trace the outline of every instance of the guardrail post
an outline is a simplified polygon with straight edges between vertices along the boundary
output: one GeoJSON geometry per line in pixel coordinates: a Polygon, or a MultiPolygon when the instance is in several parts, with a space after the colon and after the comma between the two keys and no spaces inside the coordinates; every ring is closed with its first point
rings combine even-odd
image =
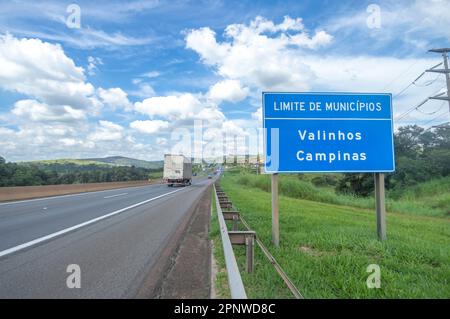
{"type": "Polygon", "coordinates": [[[232,228],[233,231],[237,231],[238,229],[238,223],[239,217],[237,215],[233,215],[232,228]]]}
{"type": "Polygon", "coordinates": [[[246,236],[245,242],[246,240],[246,256],[247,258],[246,269],[248,273],[253,273],[254,263],[254,236],[246,236]]]}

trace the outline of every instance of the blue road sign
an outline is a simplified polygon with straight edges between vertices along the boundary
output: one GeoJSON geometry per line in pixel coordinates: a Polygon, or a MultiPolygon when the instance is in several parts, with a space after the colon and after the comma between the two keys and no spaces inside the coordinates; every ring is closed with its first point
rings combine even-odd
{"type": "Polygon", "coordinates": [[[391,172],[395,170],[394,155],[392,109],[392,94],[340,93],[291,93],[263,92],[263,114],[265,169],[266,173],[299,172],[391,172]]]}

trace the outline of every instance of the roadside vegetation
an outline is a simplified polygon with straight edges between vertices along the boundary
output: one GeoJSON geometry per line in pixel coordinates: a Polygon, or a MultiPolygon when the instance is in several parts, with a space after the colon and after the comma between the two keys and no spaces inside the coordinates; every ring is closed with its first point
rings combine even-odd
{"type": "MultiPolygon", "coordinates": [[[[430,181],[401,189],[397,189],[387,192],[386,197],[387,211],[419,215],[438,216],[450,216],[450,176],[447,177],[434,179],[430,181]]],[[[373,193],[366,196],[360,196],[350,193],[342,193],[336,192],[332,186],[328,185],[316,186],[313,181],[318,178],[323,178],[323,175],[301,174],[279,175],[279,193],[285,196],[293,198],[310,200],[325,203],[371,209],[375,208],[375,203],[373,193]]],[[[244,169],[238,169],[234,172],[229,170],[226,174],[234,175],[233,179],[236,184],[259,189],[267,192],[271,192],[271,180],[269,175],[256,175],[244,169]]]]}
{"type": "Polygon", "coordinates": [[[34,163],[7,163],[4,158],[0,157],[0,187],[17,186],[26,186],[49,185],[106,182],[134,181],[152,179],[157,179],[162,177],[162,169],[150,169],[132,166],[119,166],[93,162],[82,162],[78,163],[73,161],[53,161],[34,163]]]}
{"type": "MultiPolygon", "coordinates": [[[[394,173],[386,175],[386,188],[390,190],[402,192],[405,188],[434,179],[450,176],[450,123],[426,130],[419,126],[415,125],[400,127],[394,136],[396,168],[394,173]]],[[[361,196],[365,196],[370,195],[373,191],[374,186],[371,174],[345,174],[337,183],[335,186],[336,191],[340,193],[349,193],[361,196]]]]}
{"type": "MultiPolygon", "coordinates": [[[[235,246],[233,247],[244,285],[249,298],[291,298],[292,296],[288,288],[284,286],[282,279],[278,275],[270,263],[268,263],[260,249],[255,243],[255,258],[254,273],[250,274],[246,273],[245,268],[246,259],[244,246],[235,246]]],[[[215,201],[213,196],[210,235],[213,245],[213,254],[217,267],[215,277],[215,286],[216,298],[222,298],[227,299],[231,298],[228,282],[227,271],[225,266],[225,262],[221,239],[219,223],[215,206],[215,201]]],[[[231,225],[228,225],[228,229],[231,229],[231,225]]]]}
{"type": "MultiPolygon", "coordinates": [[[[280,196],[280,249],[271,246],[271,194],[257,187],[242,187],[239,174],[226,173],[221,180],[222,187],[246,220],[275,257],[287,274],[306,298],[450,298],[450,219],[445,217],[433,217],[389,212],[387,218],[388,239],[384,242],[377,241],[376,222],[373,210],[327,203],[319,201],[280,196]],[[381,269],[381,289],[367,289],[366,281],[369,274],[365,271],[370,264],[378,264],[381,269]]],[[[256,246],[255,273],[251,275],[244,274],[245,254],[243,249],[236,249],[248,295],[253,298],[280,298],[291,297],[276,273],[256,246]]]]}

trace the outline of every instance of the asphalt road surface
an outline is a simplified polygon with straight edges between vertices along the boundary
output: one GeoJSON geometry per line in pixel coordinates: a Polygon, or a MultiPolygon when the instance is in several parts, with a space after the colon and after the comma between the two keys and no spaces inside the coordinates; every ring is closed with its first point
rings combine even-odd
{"type": "MultiPolygon", "coordinates": [[[[160,184],[70,195],[0,204],[0,298],[130,298],[135,297],[155,262],[168,241],[173,235],[188,212],[195,204],[211,181],[207,179],[196,179],[191,187],[172,188],[160,184]],[[68,288],[67,283],[68,276],[75,274],[71,265],[79,265],[81,288],[68,288]]],[[[74,282],[73,275],[69,281],[74,282]]]]}

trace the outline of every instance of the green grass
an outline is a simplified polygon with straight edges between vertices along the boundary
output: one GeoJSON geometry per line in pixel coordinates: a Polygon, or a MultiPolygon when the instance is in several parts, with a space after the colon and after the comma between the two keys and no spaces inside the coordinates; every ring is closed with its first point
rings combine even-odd
{"type": "Polygon", "coordinates": [[[213,255],[216,262],[218,268],[215,277],[215,281],[214,281],[217,298],[225,299],[229,299],[231,297],[227,280],[227,276],[224,256],[221,239],[219,223],[218,221],[215,200],[214,196],[212,196],[211,207],[210,237],[213,243],[213,255]]]}
{"type": "Polygon", "coordinates": [[[163,175],[163,171],[155,171],[157,172],[153,172],[149,174],[149,180],[151,180],[162,179],[163,175]]]}
{"type": "MultiPolygon", "coordinates": [[[[255,231],[302,293],[306,298],[450,298],[450,218],[388,213],[387,220],[388,239],[384,242],[378,241],[376,235],[376,222],[374,213],[364,209],[295,198],[280,195],[280,248],[275,248],[270,244],[271,234],[271,207],[270,194],[256,186],[242,185],[239,175],[226,174],[221,183],[222,187],[249,224],[255,231]],[[369,264],[378,264],[381,268],[381,289],[368,289],[365,283],[369,274],[366,270],[369,264]]],[[[253,298],[287,298],[291,296],[279,277],[256,246],[255,274],[247,275],[244,271],[244,249],[235,249],[248,295],[253,298]]],[[[217,237],[218,233],[214,225],[218,223],[213,218],[211,234],[217,237]]]]}
{"type": "MultiPolygon", "coordinates": [[[[254,273],[250,274],[246,273],[245,268],[246,257],[245,254],[245,247],[235,246],[233,247],[235,255],[246,291],[249,298],[292,298],[291,294],[288,289],[284,286],[282,281],[273,268],[267,261],[262,253],[255,244],[255,258],[254,273]],[[253,289],[248,289],[248,287],[256,287],[253,289]]],[[[215,288],[217,297],[227,299],[231,298],[229,287],[221,238],[219,224],[215,207],[215,201],[213,197],[212,206],[212,211],[210,233],[210,238],[213,242],[214,248],[213,253],[218,267],[218,271],[215,277],[215,288]]],[[[228,228],[231,229],[230,224],[228,228]]]]}
{"type": "MultiPolygon", "coordinates": [[[[386,205],[388,211],[420,215],[435,216],[450,216],[450,177],[446,177],[412,187],[400,192],[387,193],[386,205]]],[[[300,179],[298,175],[279,175],[279,193],[292,198],[305,199],[320,202],[339,205],[370,209],[375,208],[375,202],[373,197],[359,197],[350,195],[336,194],[331,187],[316,187],[311,182],[314,175],[309,174],[301,175],[304,178],[300,179]]],[[[235,176],[236,183],[241,185],[260,189],[270,193],[271,187],[270,175],[258,175],[247,173],[241,170],[227,172],[227,175],[235,176]]]]}
{"type": "MultiPolygon", "coordinates": [[[[408,204],[408,206],[422,207],[422,210],[426,209],[439,212],[437,215],[446,216],[450,216],[450,176],[445,178],[436,179],[410,187],[405,188],[400,191],[393,191],[389,194],[398,205],[404,204],[408,204]]],[[[405,207],[407,210],[409,207],[405,207]]]]}

